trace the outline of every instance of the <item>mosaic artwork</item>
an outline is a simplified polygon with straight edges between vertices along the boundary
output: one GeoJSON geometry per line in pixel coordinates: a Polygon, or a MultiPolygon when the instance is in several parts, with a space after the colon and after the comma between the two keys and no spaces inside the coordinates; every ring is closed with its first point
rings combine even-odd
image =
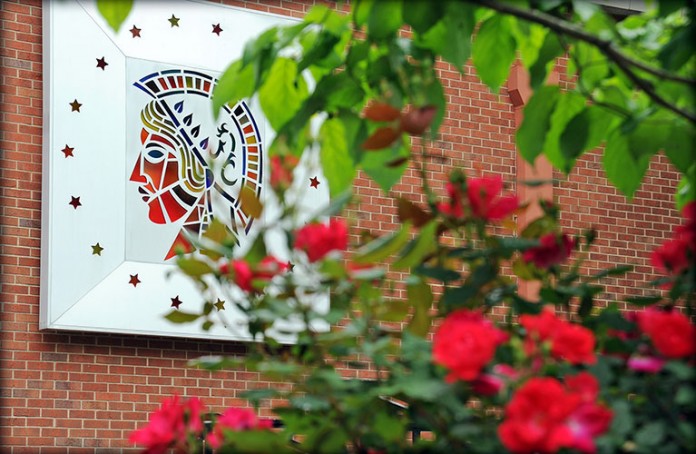
{"type": "Polygon", "coordinates": [[[210,75],[188,70],[167,70],[145,76],[133,85],[154,98],[141,110],[142,129],[140,133],[142,148],[130,176],[130,181],[138,184],[138,190],[149,209],[149,220],[156,224],[166,224],[183,220],[183,226],[164,259],[171,259],[178,252],[191,252],[195,249],[190,240],[199,238],[209,225],[214,215],[222,216],[236,237],[248,233],[254,220],[243,211],[237,196],[244,185],[253,190],[257,197],[261,198],[262,186],[263,151],[258,127],[246,103],[242,102],[232,108],[225,105],[216,125],[200,124],[188,105],[193,103],[196,97],[210,98],[216,81],[210,75]],[[223,200],[222,207],[214,214],[213,197],[223,200]]]}

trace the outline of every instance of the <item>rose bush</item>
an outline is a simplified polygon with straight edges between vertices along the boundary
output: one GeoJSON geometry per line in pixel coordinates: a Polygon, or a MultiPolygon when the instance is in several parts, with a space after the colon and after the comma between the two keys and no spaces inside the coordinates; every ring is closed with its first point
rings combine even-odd
{"type": "MultiPolygon", "coordinates": [[[[275,27],[245,47],[243,59],[231,65],[216,88],[214,108],[260,93],[260,103],[277,135],[270,147],[270,185],[281,205],[280,219],[263,228],[245,254],[235,250],[235,238],[210,235],[199,246],[200,254],[179,258],[179,267],[206,292],[212,287],[233,290],[228,301],[246,316],[254,342],[245,358],[205,357],[191,363],[210,370],[239,366],[294,385],[290,388],[250,390],[244,394],[257,407],[270,398],[284,403],[269,410],[279,422],[273,426],[250,409],[225,409],[204,431],[204,410],[199,400],[166,400],[145,427],[133,433],[131,440],[154,453],[170,449],[193,452],[211,447],[221,452],[472,452],[658,452],[675,453],[696,451],[695,327],[696,264],[696,155],[688,144],[695,142],[690,72],[696,61],[687,51],[668,59],[670,52],[692,45],[692,11],[664,7],[616,26],[600,8],[586,2],[530,2],[530,7],[492,0],[454,2],[356,1],[351,15],[342,15],[323,6],[314,7],[303,21],[289,27],[275,27]],[[462,70],[471,50],[478,75],[495,92],[502,85],[518,50],[534,91],[516,138],[521,155],[531,163],[541,152],[566,173],[584,152],[605,144],[604,166],[609,179],[629,197],[637,189],[650,157],[662,150],[683,177],[676,198],[684,219],[671,238],[653,253],[651,261],[663,275],[649,295],[605,302],[601,279],[628,271],[622,264],[591,274],[582,267],[596,236],[593,231],[564,232],[553,201],[540,201],[541,216],[513,233],[515,215],[526,209],[498,175],[468,175],[454,168],[440,195],[428,177],[429,152],[444,116],[446,101],[436,68],[440,58],[462,70]],[[410,163],[420,175],[425,204],[394,196],[400,222],[394,232],[348,237],[350,218],[361,206],[349,191],[359,169],[388,194],[410,163]],[[293,171],[305,151],[314,159],[317,148],[333,202],[301,228],[292,223],[298,209],[283,197],[294,184],[293,171]],[[576,87],[567,91],[545,84],[550,62],[567,55],[576,87]],[[290,265],[267,253],[264,234],[272,228],[282,230],[290,265]],[[524,297],[518,290],[518,281],[534,282],[539,292],[524,297]],[[314,305],[314,295],[331,295],[330,309],[314,305]],[[344,375],[345,366],[367,369],[359,378],[344,375]],[[413,150],[407,133],[419,134],[420,156],[413,150]],[[272,105],[281,94],[288,103],[282,115],[272,105]],[[412,28],[408,40],[397,33],[405,24],[412,28]],[[293,337],[293,344],[283,348],[279,334],[293,337]],[[309,72],[315,80],[310,91],[304,77],[309,72]],[[472,46],[464,42],[477,30],[472,46]]],[[[203,322],[203,330],[219,322],[211,299],[198,314],[174,311],[167,317],[173,322],[203,322]]],[[[241,193],[240,202],[261,211],[261,202],[241,193]]],[[[228,231],[214,221],[209,232],[228,231]]]]}

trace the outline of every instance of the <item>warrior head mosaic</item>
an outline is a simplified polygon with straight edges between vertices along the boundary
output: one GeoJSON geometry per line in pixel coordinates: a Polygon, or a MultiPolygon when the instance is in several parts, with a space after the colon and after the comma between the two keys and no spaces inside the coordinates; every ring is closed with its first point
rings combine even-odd
{"type": "Polygon", "coordinates": [[[148,94],[152,99],[141,110],[140,150],[129,179],[135,184],[143,202],[147,204],[149,220],[156,224],[181,223],[182,228],[164,259],[170,259],[180,252],[191,252],[195,250],[191,240],[201,237],[214,217],[218,217],[228,225],[238,240],[249,232],[254,219],[243,210],[238,196],[242,187],[249,187],[260,199],[262,190],[262,143],[258,126],[247,104],[243,101],[234,106],[223,106],[217,121],[210,121],[210,99],[217,79],[199,71],[173,69],[152,73],[135,82],[134,86],[148,94]]]}

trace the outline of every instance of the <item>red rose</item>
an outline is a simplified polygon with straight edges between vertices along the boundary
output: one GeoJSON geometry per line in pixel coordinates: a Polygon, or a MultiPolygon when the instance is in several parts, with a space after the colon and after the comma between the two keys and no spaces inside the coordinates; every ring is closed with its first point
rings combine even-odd
{"type": "Polygon", "coordinates": [[[498,434],[504,446],[513,453],[556,452],[561,448],[572,444],[573,436],[569,428],[563,423],[580,401],[577,397],[570,397],[560,382],[553,378],[532,378],[519,388],[505,408],[505,418],[498,428],[498,434]]]}
{"type": "Polygon", "coordinates": [[[438,210],[445,215],[451,217],[459,219],[464,218],[464,211],[462,201],[462,193],[460,187],[450,182],[446,183],[446,190],[450,201],[438,204],[438,210]]]}
{"type": "Polygon", "coordinates": [[[150,415],[150,420],[147,426],[131,433],[129,437],[129,442],[144,445],[148,454],[163,454],[171,447],[175,446],[182,450],[186,450],[187,434],[191,433],[198,434],[203,431],[203,424],[201,420],[201,415],[205,409],[201,401],[195,397],[180,405],[178,395],[171,398],[165,399],[160,408],[150,415]]]}
{"type": "Polygon", "coordinates": [[[298,158],[292,155],[286,156],[279,156],[277,155],[272,157],[270,161],[271,167],[270,178],[271,186],[277,190],[284,190],[292,185],[293,177],[293,170],[299,162],[298,158]]]}
{"type": "Polygon", "coordinates": [[[498,429],[499,436],[505,447],[513,453],[552,453],[564,448],[575,449],[587,453],[593,453],[596,449],[594,439],[608,430],[612,417],[611,411],[596,403],[599,386],[595,378],[588,373],[583,373],[568,378],[565,387],[555,378],[532,378],[517,390],[505,409],[505,418],[498,429]]]}
{"type": "Polygon", "coordinates": [[[649,308],[636,314],[638,325],[641,331],[648,336],[659,353],[669,358],[680,358],[690,356],[696,352],[696,330],[685,315],[676,311],[665,312],[656,308],[649,308]]]}
{"type": "Polygon", "coordinates": [[[263,430],[272,428],[272,421],[269,419],[259,419],[256,415],[253,410],[245,408],[229,408],[218,418],[213,429],[206,438],[207,443],[214,449],[218,449],[224,442],[224,435],[225,431],[263,430]]]}
{"type": "Polygon", "coordinates": [[[558,359],[562,359],[574,364],[591,364],[597,360],[594,352],[595,342],[594,334],[588,328],[559,319],[549,310],[545,310],[539,315],[531,315],[525,314],[520,317],[520,324],[528,331],[528,337],[525,344],[528,354],[532,354],[536,352],[538,342],[550,342],[552,356],[558,359]]]}
{"type": "Polygon", "coordinates": [[[676,229],[674,238],[664,243],[651,254],[651,264],[666,273],[679,274],[685,269],[692,265],[696,257],[696,201],[693,201],[684,206],[682,213],[686,222],[676,229]]]}
{"type": "Polygon", "coordinates": [[[642,372],[654,374],[660,371],[664,365],[665,361],[666,360],[655,357],[649,356],[634,355],[629,358],[627,362],[627,367],[632,370],[638,372],[642,372]]]}
{"type": "Polygon", "coordinates": [[[286,272],[290,267],[289,262],[282,262],[273,256],[266,256],[259,262],[254,271],[253,276],[254,279],[258,279],[271,280],[275,276],[286,272]]]}
{"type": "Polygon", "coordinates": [[[596,362],[596,357],[594,352],[595,342],[595,338],[592,331],[582,326],[575,324],[562,321],[557,328],[557,332],[553,334],[552,341],[551,354],[555,357],[569,362],[573,364],[592,364],[596,362]]]}
{"type": "Polygon", "coordinates": [[[340,251],[346,251],[348,243],[348,230],[345,222],[338,219],[331,219],[329,225],[321,223],[312,223],[305,226],[296,232],[294,248],[300,250],[305,251],[310,262],[315,262],[323,258],[330,252],[335,250],[340,251]]]}
{"type": "Polygon", "coordinates": [[[575,243],[568,235],[562,234],[560,237],[553,233],[549,233],[540,237],[540,245],[523,252],[523,260],[528,263],[532,263],[539,268],[547,268],[564,262],[570,255],[575,243]]]}
{"type": "Polygon", "coordinates": [[[518,208],[519,203],[517,197],[512,195],[501,196],[503,185],[502,177],[498,176],[490,177],[474,178],[467,180],[467,196],[474,216],[481,219],[488,220],[500,220],[505,218],[518,208]]]}
{"type": "Polygon", "coordinates": [[[471,381],[475,379],[494,356],[497,346],[507,339],[507,335],[498,329],[479,312],[466,309],[460,309],[448,315],[434,335],[433,344],[433,361],[450,369],[445,381],[452,382],[458,379],[471,381]]]}
{"type": "Polygon", "coordinates": [[[253,279],[253,274],[251,268],[247,262],[243,260],[232,260],[230,263],[232,270],[234,283],[240,288],[245,291],[249,292],[253,291],[252,281],[253,279]]]}

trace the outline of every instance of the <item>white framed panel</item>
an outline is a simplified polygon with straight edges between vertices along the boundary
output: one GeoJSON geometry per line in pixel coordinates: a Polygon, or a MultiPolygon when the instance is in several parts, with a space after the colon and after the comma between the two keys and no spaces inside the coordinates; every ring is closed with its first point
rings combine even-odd
{"type": "MultiPolygon", "coordinates": [[[[273,135],[252,99],[222,110],[217,120],[212,116],[211,97],[217,78],[231,61],[241,56],[245,41],[272,26],[294,23],[290,18],[196,1],[156,2],[138,0],[118,34],[112,31],[98,12],[94,1],[84,1],[44,2],[44,150],[42,234],[41,328],[51,329],[248,340],[243,317],[229,303],[225,307],[226,319],[237,328],[232,332],[220,325],[205,333],[197,324],[174,325],[162,318],[181,300],[180,310],[198,311],[204,301],[198,289],[186,278],[174,270],[173,253],[187,235],[203,234],[212,217],[226,221],[244,249],[267,218],[252,219],[241,210],[237,196],[242,185],[253,189],[266,205],[265,216],[271,216],[277,211],[267,189],[269,175],[265,150],[273,135]]],[[[299,197],[308,214],[328,202],[328,183],[316,188],[304,188],[310,177],[317,176],[323,181],[318,160],[309,158],[296,170],[299,197]]],[[[279,241],[270,241],[269,250],[282,259],[288,254],[279,241]]],[[[316,302],[326,307],[329,297],[316,302]]]]}

